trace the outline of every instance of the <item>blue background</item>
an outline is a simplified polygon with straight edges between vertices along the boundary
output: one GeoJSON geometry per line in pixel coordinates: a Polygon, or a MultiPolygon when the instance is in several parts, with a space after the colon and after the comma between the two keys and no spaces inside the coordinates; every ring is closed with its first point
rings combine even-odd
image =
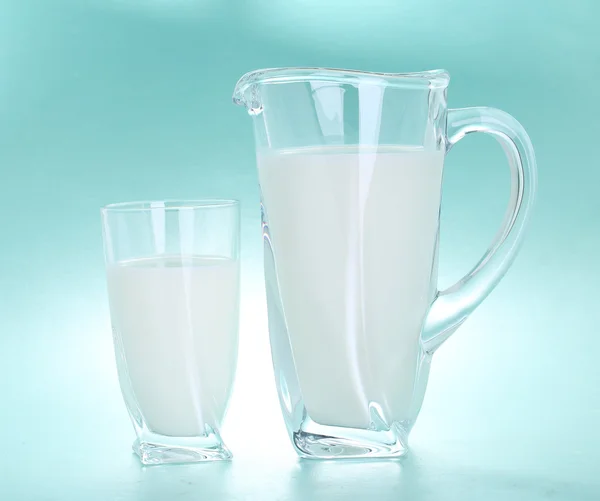
{"type": "MultiPolygon", "coordinates": [[[[401,1],[281,0],[0,0],[0,499],[72,500],[86,499],[346,499],[477,500],[600,499],[600,347],[597,281],[600,275],[599,123],[600,37],[597,26],[600,6],[595,0],[553,1],[405,0],[401,1]],[[243,110],[230,104],[236,79],[248,70],[275,66],[329,66],[393,72],[441,68],[451,71],[449,106],[487,105],[501,108],[517,117],[531,134],[539,162],[539,194],[526,245],[507,277],[475,314],[435,355],[426,401],[411,438],[412,452],[403,462],[298,462],[289,444],[279,412],[271,371],[262,276],[262,248],[251,123],[243,110]],[[114,364],[105,289],[99,208],[107,203],[140,199],[197,198],[209,196],[240,198],[243,205],[243,264],[240,365],[224,436],[236,457],[233,463],[142,469],[129,451],[133,434],[119,391],[114,364]]],[[[460,278],[479,258],[499,226],[508,197],[508,171],[500,148],[488,137],[468,137],[447,156],[442,221],[441,288],[460,278]]]]}

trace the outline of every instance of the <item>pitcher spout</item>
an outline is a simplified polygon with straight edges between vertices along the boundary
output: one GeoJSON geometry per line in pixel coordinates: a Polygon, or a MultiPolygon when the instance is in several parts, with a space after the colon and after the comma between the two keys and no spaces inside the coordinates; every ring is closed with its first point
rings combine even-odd
{"type": "Polygon", "coordinates": [[[249,114],[254,116],[260,114],[262,111],[262,105],[259,98],[258,87],[261,81],[261,74],[272,70],[256,70],[245,74],[239,79],[235,87],[234,92],[232,97],[234,104],[245,107],[249,114]]]}

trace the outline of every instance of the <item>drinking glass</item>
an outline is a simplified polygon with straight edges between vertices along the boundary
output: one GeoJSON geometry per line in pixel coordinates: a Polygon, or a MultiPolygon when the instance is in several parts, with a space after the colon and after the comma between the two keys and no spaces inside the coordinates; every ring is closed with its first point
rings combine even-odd
{"type": "Polygon", "coordinates": [[[123,396],[137,436],[132,448],[143,464],[155,464],[230,459],[232,455],[221,439],[220,430],[227,408],[235,373],[238,345],[239,278],[239,203],[233,200],[199,200],[120,203],[106,206],[101,210],[103,227],[108,292],[118,376],[123,396]]]}

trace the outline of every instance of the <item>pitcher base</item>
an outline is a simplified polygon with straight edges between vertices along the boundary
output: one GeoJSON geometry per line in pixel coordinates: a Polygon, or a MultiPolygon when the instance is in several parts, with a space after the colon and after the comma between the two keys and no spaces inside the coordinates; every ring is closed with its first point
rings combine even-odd
{"type": "Polygon", "coordinates": [[[378,435],[383,432],[368,432],[349,429],[340,429],[336,436],[316,434],[300,431],[293,433],[292,439],[295,448],[300,457],[314,459],[390,458],[400,458],[408,453],[408,448],[405,438],[396,435],[392,440],[364,440],[365,437],[353,436],[371,433],[378,435]]]}

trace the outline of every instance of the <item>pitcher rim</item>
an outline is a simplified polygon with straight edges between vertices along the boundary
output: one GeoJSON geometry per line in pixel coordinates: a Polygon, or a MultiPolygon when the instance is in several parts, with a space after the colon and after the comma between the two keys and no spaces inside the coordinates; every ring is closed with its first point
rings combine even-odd
{"type": "Polygon", "coordinates": [[[450,79],[449,71],[442,69],[438,69],[416,72],[392,73],[321,67],[277,67],[250,71],[243,75],[237,82],[233,95],[234,104],[245,104],[244,94],[248,88],[254,85],[301,82],[309,80],[344,83],[348,84],[367,83],[370,79],[373,84],[377,80],[387,86],[410,87],[425,87],[431,89],[441,89],[448,86],[450,79]]]}

